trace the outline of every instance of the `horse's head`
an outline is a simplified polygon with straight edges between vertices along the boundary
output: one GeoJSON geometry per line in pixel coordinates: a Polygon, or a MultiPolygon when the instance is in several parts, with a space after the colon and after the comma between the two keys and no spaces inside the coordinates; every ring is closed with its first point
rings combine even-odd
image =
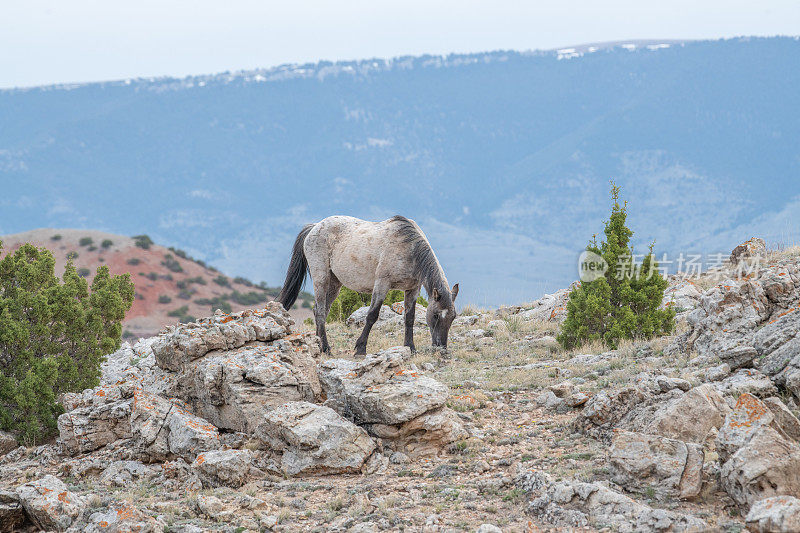
{"type": "Polygon", "coordinates": [[[433,346],[446,349],[449,330],[453,321],[456,317],[456,311],[454,303],[458,293],[459,287],[456,283],[451,292],[445,288],[441,293],[438,289],[434,288],[430,296],[431,298],[427,309],[426,320],[431,332],[433,346]]]}

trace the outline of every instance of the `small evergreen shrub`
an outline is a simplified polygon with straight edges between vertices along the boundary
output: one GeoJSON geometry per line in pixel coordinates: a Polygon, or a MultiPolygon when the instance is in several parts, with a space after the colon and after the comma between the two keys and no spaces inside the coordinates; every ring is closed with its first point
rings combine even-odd
{"type": "Polygon", "coordinates": [[[109,239],[104,239],[101,244],[102,248],[106,249],[110,248],[113,244],[113,241],[109,239]]]}
{"type": "Polygon", "coordinates": [[[74,251],[71,251],[67,253],[66,257],[68,261],[71,261],[78,258],[79,256],[78,252],[74,251]]]}
{"type": "Polygon", "coordinates": [[[168,316],[172,317],[176,317],[180,322],[185,323],[193,322],[197,319],[193,316],[188,314],[188,306],[184,305],[167,313],[168,316]]]}
{"type": "Polygon", "coordinates": [[[674,327],[674,309],[659,309],[668,283],[659,271],[652,244],[641,264],[635,264],[629,242],[633,232],[625,225],[627,204],[619,205],[619,188],[612,183],[612,211],[610,219],[605,223],[605,240],[598,246],[595,238],[585,249],[601,257],[607,267],[604,273],[592,281],[581,282],[570,294],[567,306],[567,315],[557,339],[564,348],[571,349],[595,340],[603,341],[608,347],[615,348],[621,339],[647,339],[670,332],[674,327]]]}
{"type": "Polygon", "coordinates": [[[20,442],[33,446],[56,432],[56,418],[63,410],[56,400],[63,392],[78,392],[99,384],[100,367],[105,355],[120,347],[122,331],[121,323],[134,300],[134,288],[128,274],[111,277],[107,266],[99,266],[91,286],[80,276],[72,263],[68,263],[61,281],[54,275],[55,260],[49,250],[27,244],[0,260],[0,383],[0,429],[17,432],[20,442]]]}
{"type": "Polygon", "coordinates": [[[217,285],[230,288],[230,283],[227,277],[221,274],[216,277],[213,280],[217,285]]]}
{"type": "Polygon", "coordinates": [[[180,264],[178,260],[177,260],[170,254],[166,254],[164,257],[164,261],[161,262],[161,265],[165,267],[172,272],[177,273],[183,272],[183,269],[180,264]]]}
{"type": "Polygon", "coordinates": [[[141,262],[142,261],[138,258],[134,257],[132,258],[130,258],[126,261],[128,265],[135,266],[140,264],[141,262]]]}
{"type": "Polygon", "coordinates": [[[93,239],[90,237],[82,237],[79,241],[79,245],[82,246],[88,246],[93,244],[93,239]]]}
{"type": "Polygon", "coordinates": [[[143,249],[149,249],[154,243],[148,235],[142,234],[144,235],[138,235],[133,237],[135,246],[139,247],[143,249]]]}
{"type": "Polygon", "coordinates": [[[158,299],[158,303],[163,304],[167,304],[171,302],[172,298],[165,294],[161,294],[158,299]]]}
{"type": "Polygon", "coordinates": [[[77,270],[79,276],[85,278],[89,276],[91,272],[89,268],[82,267],[77,270]]]}
{"type": "Polygon", "coordinates": [[[51,237],[51,240],[56,241],[58,241],[62,239],[62,235],[58,234],[56,234],[51,237]]]}

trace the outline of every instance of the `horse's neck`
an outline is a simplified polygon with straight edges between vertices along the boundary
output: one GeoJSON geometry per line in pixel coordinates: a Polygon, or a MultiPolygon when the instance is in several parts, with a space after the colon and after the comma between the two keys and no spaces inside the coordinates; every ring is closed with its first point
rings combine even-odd
{"type": "Polygon", "coordinates": [[[423,285],[425,288],[428,295],[431,295],[434,288],[441,292],[445,289],[449,291],[449,287],[443,271],[437,260],[437,268],[431,270],[423,280],[423,285]]]}

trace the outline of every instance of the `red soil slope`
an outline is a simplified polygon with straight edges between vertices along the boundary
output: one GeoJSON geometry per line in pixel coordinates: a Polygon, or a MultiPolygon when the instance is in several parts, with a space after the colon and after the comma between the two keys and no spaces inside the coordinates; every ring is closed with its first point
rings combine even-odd
{"type": "MultiPolygon", "coordinates": [[[[46,228],[0,237],[3,247],[0,256],[14,251],[25,243],[50,249],[56,261],[56,276],[62,275],[70,253],[78,253],[73,262],[78,270],[88,269],[89,273],[86,277],[90,284],[98,266],[107,265],[112,274],[130,273],[137,295],[124,323],[125,338],[145,337],[157,333],[164,325],[177,323],[180,318],[168,314],[186,305],[185,315],[197,317],[208,316],[219,306],[197,301],[226,297],[233,311],[263,307],[263,303],[239,304],[230,297],[235,291],[253,298],[272,299],[265,290],[257,286],[249,286],[245,280],[236,281],[189,258],[183,258],[166,248],[153,244],[147,249],[137,246],[135,240],[129,237],[90,230],[56,229],[46,228]],[[92,240],[91,244],[79,244],[87,238],[92,240]],[[114,244],[103,247],[103,241],[110,241],[114,244]]],[[[291,312],[297,323],[310,316],[310,310],[296,306],[291,312]]]]}

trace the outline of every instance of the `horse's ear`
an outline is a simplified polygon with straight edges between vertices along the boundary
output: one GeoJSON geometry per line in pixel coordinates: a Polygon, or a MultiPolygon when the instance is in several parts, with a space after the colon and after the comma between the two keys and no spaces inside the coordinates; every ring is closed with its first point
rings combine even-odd
{"type": "Polygon", "coordinates": [[[459,289],[459,285],[457,282],[453,287],[451,293],[451,298],[453,302],[454,302],[458,294],[459,289]]]}
{"type": "Polygon", "coordinates": [[[441,297],[441,296],[439,292],[435,287],[432,292],[432,296],[435,301],[438,301],[441,297]]]}

